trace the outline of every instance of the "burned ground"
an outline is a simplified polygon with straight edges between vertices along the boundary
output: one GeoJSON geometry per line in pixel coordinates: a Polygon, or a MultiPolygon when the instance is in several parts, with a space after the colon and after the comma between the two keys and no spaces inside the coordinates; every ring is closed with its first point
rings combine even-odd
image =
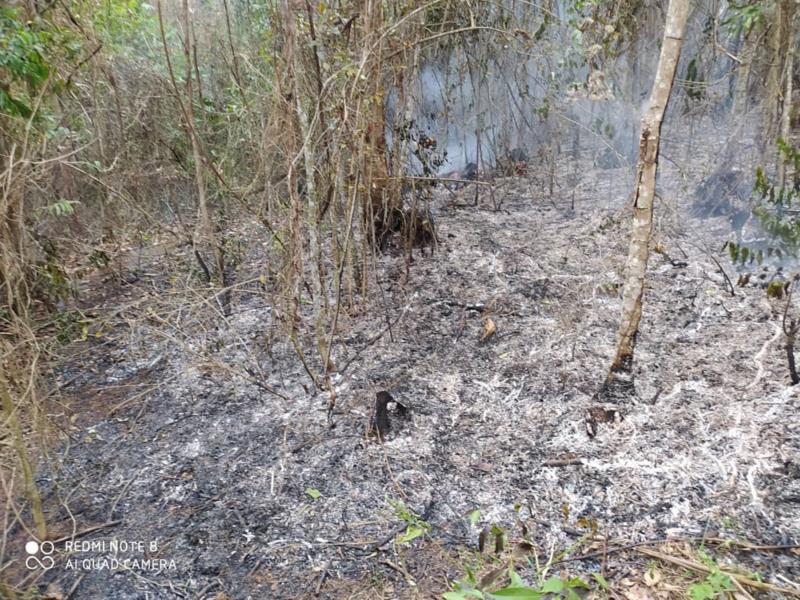
{"type": "MultiPolygon", "coordinates": [[[[788,382],[781,333],[782,302],[767,299],[756,275],[749,286],[730,289],[714,258],[735,282],[734,272],[721,249],[728,227],[724,217],[701,222],[689,216],[687,186],[661,199],[636,367],[637,396],[619,407],[623,421],[600,424],[596,438],[587,437],[584,419],[612,357],[627,236],[629,170],[587,170],[552,199],[534,179],[510,178],[497,182],[498,211],[483,193],[478,207],[469,207],[474,189],[438,192],[433,208],[440,245],[432,257],[416,253],[407,280],[402,256],[382,256],[372,286],[374,296],[359,314],[342,314],[334,355],[337,402],[329,425],[327,393],[309,394],[310,381],[288,342],[276,335],[275,311],[258,285],[260,256],[254,253],[242,264],[237,291],[227,320],[216,316],[207,297],[181,286],[178,261],[154,261],[158,274],[127,287],[132,301],[98,308],[90,339],[76,346],[74,358],[58,368],[66,420],[52,464],[40,478],[56,534],[63,536],[106,525],[79,538],[139,540],[159,546],[148,556],[176,561],[175,567],[153,572],[65,569],[67,555],[58,555],[58,567],[39,576],[42,587],[73,591],[72,598],[434,598],[461,574],[485,524],[503,527],[511,540],[520,536],[521,522],[540,556],[569,549],[594,526],[598,537],[625,543],[700,536],[748,539],[777,546],[797,543],[800,536],[800,399],[788,382]],[[405,416],[390,415],[390,430],[383,445],[366,435],[376,392],[386,389],[409,410],[405,416]],[[431,526],[425,535],[407,544],[396,543],[406,526],[390,503],[399,501],[431,526]],[[497,329],[484,336],[487,318],[497,329]],[[478,524],[466,517],[479,508],[478,524]]],[[[778,586],[800,577],[797,555],[778,550],[753,555],[750,567],[778,586]]],[[[645,559],[610,558],[602,565],[609,580],[620,581],[644,571],[645,559]]],[[[598,570],[600,559],[570,563],[570,572],[580,574],[598,570]]],[[[74,559],[105,555],[83,552],[74,559]]]]}

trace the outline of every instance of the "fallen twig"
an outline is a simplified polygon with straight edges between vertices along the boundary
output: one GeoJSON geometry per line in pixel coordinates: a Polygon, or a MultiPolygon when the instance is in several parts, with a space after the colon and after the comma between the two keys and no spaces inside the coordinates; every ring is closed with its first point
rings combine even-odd
{"type": "Polygon", "coordinates": [[[574,465],[583,465],[583,457],[565,457],[563,458],[549,459],[544,461],[542,464],[543,466],[552,467],[560,467],[574,465]]]}
{"type": "Polygon", "coordinates": [[[799,549],[800,545],[756,545],[731,539],[707,537],[682,537],[678,538],[665,538],[645,541],[605,548],[601,551],[560,559],[553,564],[600,558],[609,554],[622,552],[628,550],[637,549],[643,546],[659,545],[674,542],[712,543],[724,545],[733,545],[745,550],[754,551],[786,551],[799,549]]]}
{"type": "Polygon", "coordinates": [[[71,540],[87,535],[96,531],[117,526],[123,522],[120,518],[120,520],[109,521],[101,524],[95,525],[74,533],[54,540],[49,540],[54,544],[56,544],[71,540]]]}
{"type": "MultiPolygon", "coordinates": [[[[638,548],[637,552],[662,561],[680,566],[687,569],[707,574],[711,573],[711,569],[701,563],[686,559],[665,554],[649,548],[638,548]]],[[[742,575],[725,571],[720,569],[723,574],[744,586],[762,590],[770,591],[793,596],[800,597],[800,591],[784,588],[767,583],[754,580],[742,575]]]]}
{"type": "Polygon", "coordinates": [[[394,563],[388,560],[380,560],[379,562],[389,567],[404,576],[408,584],[413,587],[417,585],[413,578],[407,570],[401,566],[394,563]]]}
{"type": "Polygon", "coordinates": [[[714,256],[709,254],[710,257],[716,265],[723,276],[727,284],[731,296],[735,296],[735,289],[733,284],[725,271],[719,262],[714,256]]]}

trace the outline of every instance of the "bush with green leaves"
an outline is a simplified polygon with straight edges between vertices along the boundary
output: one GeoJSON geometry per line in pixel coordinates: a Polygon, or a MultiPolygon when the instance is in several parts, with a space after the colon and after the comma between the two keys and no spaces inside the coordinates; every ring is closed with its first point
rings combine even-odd
{"type": "Polygon", "coordinates": [[[796,257],[800,252],[800,149],[794,148],[784,141],[779,139],[778,146],[782,159],[794,174],[794,182],[786,181],[782,187],[772,182],[762,167],[757,167],[753,198],[753,211],[769,240],[769,245],[765,248],[731,242],[725,244],[734,263],[745,264],[756,262],[760,263],[766,258],[773,256],[780,259],[786,256],[796,257]]]}
{"type": "Polygon", "coordinates": [[[703,580],[690,586],[687,591],[689,596],[692,600],[711,600],[721,597],[725,597],[726,593],[736,590],[730,577],[723,573],[713,558],[700,548],[699,555],[704,564],[708,567],[710,572],[703,580]]]}
{"type": "Polygon", "coordinates": [[[431,525],[426,521],[409,509],[402,500],[391,500],[387,500],[394,510],[395,516],[407,523],[406,531],[397,537],[396,542],[399,544],[406,544],[423,535],[430,530],[431,525]]]}
{"type": "Polygon", "coordinates": [[[12,117],[31,118],[36,110],[37,98],[47,83],[51,84],[51,91],[58,92],[62,82],[52,81],[54,59],[60,55],[73,60],[82,45],[72,33],[51,23],[40,17],[27,20],[19,8],[3,7],[0,10],[0,113],[12,117]]]}
{"type": "MultiPolygon", "coordinates": [[[[539,600],[545,597],[554,599],[579,600],[582,596],[579,590],[583,591],[591,589],[590,585],[580,578],[576,577],[563,578],[558,576],[551,576],[539,585],[535,587],[528,585],[516,571],[512,563],[508,568],[508,575],[509,583],[491,592],[480,589],[480,584],[474,573],[469,572],[465,580],[459,581],[454,584],[454,590],[443,594],[444,600],[468,600],[472,599],[493,600],[497,599],[530,600],[539,600]]],[[[605,583],[601,576],[597,583],[602,587],[605,583]]]]}

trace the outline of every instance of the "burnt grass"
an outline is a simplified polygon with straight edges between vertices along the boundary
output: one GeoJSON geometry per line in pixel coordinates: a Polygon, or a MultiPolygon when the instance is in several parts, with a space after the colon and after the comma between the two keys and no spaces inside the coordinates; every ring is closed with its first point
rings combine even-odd
{"type": "MultiPolygon", "coordinates": [[[[599,424],[596,438],[587,436],[585,418],[613,355],[628,227],[629,170],[594,170],[563,184],[551,198],[534,175],[497,181],[494,205],[484,190],[473,207],[473,188],[437,191],[432,205],[440,244],[433,255],[416,250],[407,278],[403,255],[387,252],[371,277],[372,296],[357,313],[342,313],[333,356],[337,402],[329,424],[327,393],[310,393],[311,383],[289,342],[280,335],[278,317],[258,282],[262,260],[254,242],[239,271],[233,295],[229,317],[220,318],[207,294],[187,288],[186,261],[155,253],[142,278],[95,302],[89,340],[74,343],[70,359],[58,367],[64,428],[40,478],[54,538],[78,534],[80,540],[132,540],[158,544],[146,557],[176,561],[162,570],[67,569],[67,560],[109,557],[109,551],[64,552],[58,543],[57,567],[39,575],[39,589],[72,590],[71,598],[435,598],[461,575],[484,525],[503,526],[510,540],[521,539],[522,523],[542,560],[577,543],[593,522],[600,537],[626,544],[669,537],[719,536],[776,545],[797,544],[800,533],[800,399],[788,382],[780,325],[784,303],[766,297],[762,284],[777,273],[760,270],[732,295],[716,261],[736,284],[736,273],[720,248],[728,231],[725,217],[701,221],[689,215],[685,187],[660,199],[635,371],[636,395],[616,405],[623,421],[599,424]],[[382,445],[366,434],[376,393],[385,389],[408,410],[389,414],[390,428],[382,445]],[[399,500],[431,526],[425,535],[405,545],[395,541],[406,525],[389,502],[399,500]],[[495,323],[496,333],[483,340],[487,319],[495,323]],[[466,517],[474,508],[481,511],[477,526],[466,517]]],[[[800,576],[798,556],[779,551],[751,554],[749,566],[777,585],[800,576]]],[[[642,574],[646,560],[615,555],[602,565],[611,581],[642,574]]],[[[598,570],[597,558],[557,566],[577,575],[598,570]]]]}

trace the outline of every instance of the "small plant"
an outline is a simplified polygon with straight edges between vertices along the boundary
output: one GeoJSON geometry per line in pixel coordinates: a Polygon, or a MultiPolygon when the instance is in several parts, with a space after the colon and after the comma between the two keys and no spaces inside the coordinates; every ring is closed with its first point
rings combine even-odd
{"type": "Polygon", "coordinates": [[[766,289],[766,294],[768,298],[779,299],[783,298],[784,292],[785,282],[778,280],[772,280],[768,285],[766,289]]]}
{"type": "Polygon", "coordinates": [[[501,599],[528,600],[539,600],[545,597],[554,599],[579,600],[582,596],[577,590],[591,590],[589,584],[577,577],[562,578],[557,576],[553,576],[544,581],[539,587],[535,588],[527,584],[514,569],[513,564],[509,564],[507,574],[509,581],[506,585],[491,592],[480,589],[482,581],[477,583],[474,574],[465,581],[456,582],[454,591],[443,594],[444,600],[467,600],[471,598],[476,598],[488,600],[501,599]]]}
{"type": "Polygon", "coordinates": [[[304,490],[305,494],[313,500],[315,500],[319,499],[322,495],[320,491],[315,488],[309,487],[304,490]]]}
{"type": "MultiPolygon", "coordinates": [[[[797,256],[800,251],[800,216],[797,209],[800,198],[800,149],[794,148],[782,140],[778,140],[778,147],[784,162],[793,167],[795,182],[790,186],[787,180],[782,187],[774,183],[766,176],[764,169],[759,166],[756,170],[756,180],[753,193],[753,213],[758,219],[761,226],[770,239],[770,244],[766,249],[766,257],[774,256],[780,259],[785,256],[797,256]]],[[[756,248],[728,241],[726,245],[732,262],[743,264],[756,262],[761,263],[765,257],[764,248],[756,248]]]]}
{"type": "Polygon", "coordinates": [[[732,2],[730,8],[730,15],[721,22],[731,33],[736,35],[747,34],[752,30],[764,22],[765,16],[763,3],[736,3],[732,2]]]}
{"type": "Polygon", "coordinates": [[[68,200],[60,199],[60,200],[49,205],[40,208],[39,210],[52,216],[59,217],[67,216],[73,214],[76,206],[80,204],[80,201],[74,200],[68,200]]]}
{"type": "Polygon", "coordinates": [[[692,585],[688,588],[688,594],[692,600],[712,600],[719,597],[723,597],[726,593],[735,589],[732,580],[728,575],[724,574],[714,560],[701,549],[699,553],[700,558],[710,570],[710,572],[703,581],[692,585]]]}
{"type": "MultiPolygon", "coordinates": [[[[529,541],[527,528],[522,521],[517,521],[522,530],[522,540],[514,544],[507,543],[508,532],[497,524],[484,528],[479,539],[479,550],[473,554],[474,562],[464,565],[465,577],[452,583],[452,590],[442,595],[445,600],[466,600],[472,598],[491,600],[499,599],[538,600],[544,598],[576,600],[586,595],[583,591],[591,589],[590,585],[579,577],[547,575],[553,563],[574,551],[597,532],[597,523],[592,519],[581,517],[578,521],[579,526],[588,530],[587,534],[566,550],[557,554],[552,554],[544,565],[539,562],[534,545],[529,541]],[[517,564],[533,568],[537,584],[529,584],[518,574],[517,564]],[[485,559],[490,547],[486,542],[490,536],[495,540],[494,555],[485,566],[485,559]]],[[[474,528],[480,519],[480,512],[477,508],[466,515],[474,528]]],[[[603,576],[595,573],[595,580],[599,589],[608,590],[608,584],[603,576]]],[[[515,512],[520,513],[522,505],[515,505],[515,512]]]]}
{"type": "Polygon", "coordinates": [[[395,541],[399,544],[406,544],[423,535],[430,530],[431,525],[408,508],[402,500],[389,500],[389,504],[393,507],[395,516],[407,523],[406,531],[398,536],[395,541]]]}

